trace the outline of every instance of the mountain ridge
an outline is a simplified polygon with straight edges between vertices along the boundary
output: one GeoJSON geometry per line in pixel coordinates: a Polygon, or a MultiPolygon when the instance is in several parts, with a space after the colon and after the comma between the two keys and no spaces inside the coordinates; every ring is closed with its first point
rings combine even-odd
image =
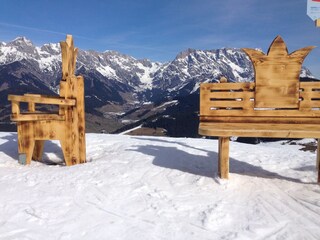
{"type": "MultiPolygon", "coordinates": [[[[253,81],[253,67],[247,55],[238,48],[227,48],[208,50],[198,50],[189,48],[179,53],[172,61],[164,63],[154,62],[147,59],[137,59],[133,57],[116,51],[110,50],[103,52],[99,52],[92,50],[79,50],[77,60],[76,74],[84,75],[85,84],[86,109],[90,131],[98,131],[105,130],[110,133],[131,124],[149,119],[147,124],[152,125],[150,121],[155,121],[172,107],[175,111],[179,111],[176,106],[183,105],[183,102],[179,102],[174,105],[169,103],[176,99],[186,101],[189,95],[198,94],[200,82],[214,82],[219,80],[221,76],[227,77],[230,82],[246,82],[253,81]],[[168,103],[165,108],[156,108],[167,101],[168,103]]],[[[10,105],[6,98],[7,94],[22,94],[27,92],[47,94],[58,94],[61,71],[61,60],[60,47],[58,43],[50,43],[39,46],[35,46],[31,41],[24,37],[18,37],[9,43],[0,43],[0,104],[1,114],[0,121],[9,121],[10,105]]],[[[300,77],[307,78],[314,78],[309,70],[303,67],[300,77]]],[[[197,111],[195,104],[192,111],[197,111]]]]}

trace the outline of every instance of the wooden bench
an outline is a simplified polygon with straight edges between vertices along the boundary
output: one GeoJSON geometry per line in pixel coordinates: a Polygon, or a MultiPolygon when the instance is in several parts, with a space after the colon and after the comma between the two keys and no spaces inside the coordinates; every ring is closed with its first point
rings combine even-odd
{"type": "Polygon", "coordinates": [[[73,40],[71,35],[67,35],[66,42],[60,42],[62,57],[62,79],[60,83],[60,96],[47,96],[35,94],[26,94],[22,96],[12,95],[8,95],[8,100],[12,102],[12,111],[11,120],[17,122],[19,162],[22,164],[30,164],[31,160],[41,160],[43,154],[44,144],[44,140],[60,140],[61,147],[63,152],[65,163],[68,166],[86,162],[85,139],[85,123],[84,100],[84,80],[82,76],[75,76],[74,73],[76,64],[77,48],[74,48],[73,40]],[[41,112],[37,110],[38,106],[43,106],[43,104],[50,105],[58,105],[58,112],[41,112]],[[20,106],[21,101],[27,103],[28,107],[27,111],[23,112],[20,106]]]}
{"type": "MultiPolygon", "coordinates": [[[[278,36],[272,43],[270,47],[267,55],[259,51],[252,49],[243,49],[252,61],[255,72],[255,82],[233,83],[227,83],[225,78],[218,83],[203,83],[200,87],[200,115],[199,134],[206,136],[215,136],[219,137],[219,143],[218,156],[219,160],[218,164],[219,177],[224,178],[229,178],[229,140],[230,136],[247,137],[280,138],[320,138],[320,82],[300,82],[299,77],[303,60],[314,47],[307,47],[289,54],[282,38],[278,36]]],[[[320,182],[319,166],[319,142],[318,140],[317,160],[318,178],[318,182],[320,182]]]]}

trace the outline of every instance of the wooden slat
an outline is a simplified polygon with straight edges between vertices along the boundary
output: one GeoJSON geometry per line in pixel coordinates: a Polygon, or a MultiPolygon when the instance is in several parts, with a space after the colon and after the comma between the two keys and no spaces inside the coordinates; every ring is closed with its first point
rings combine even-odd
{"type": "Polygon", "coordinates": [[[316,82],[300,82],[300,88],[305,89],[309,88],[314,89],[320,89],[320,81],[316,82]]]}
{"type": "Polygon", "coordinates": [[[251,82],[247,82],[243,83],[204,83],[200,84],[200,90],[206,91],[215,90],[228,90],[226,91],[235,90],[246,90],[246,91],[255,89],[254,88],[255,84],[251,82]]]}
{"type": "Polygon", "coordinates": [[[316,91],[310,91],[306,92],[302,92],[300,93],[300,97],[304,98],[305,99],[312,99],[317,98],[315,99],[320,99],[320,92],[316,91]]]}
{"type": "MultiPolygon", "coordinates": [[[[244,102],[242,101],[210,101],[209,103],[209,107],[212,108],[242,108],[244,104],[244,102]]],[[[253,107],[253,104],[252,105],[253,107]]]]}
{"type": "Polygon", "coordinates": [[[203,98],[207,98],[209,99],[213,98],[218,99],[249,99],[254,97],[254,93],[252,92],[216,92],[209,92],[209,91],[207,92],[202,94],[203,98]]]}
{"type": "Polygon", "coordinates": [[[313,118],[297,117],[291,118],[293,117],[284,117],[280,116],[276,117],[274,116],[270,117],[255,117],[249,116],[251,117],[235,116],[231,117],[225,116],[200,116],[200,122],[211,122],[224,123],[222,122],[231,123],[263,123],[267,124],[272,123],[278,123],[299,124],[320,124],[320,119],[319,117],[313,118]]]}
{"type": "Polygon", "coordinates": [[[66,99],[57,97],[53,98],[43,97],[44,96],[39,97],[33,96],[26,96],[12,95],[8,95],[8,99],[9,101],[22,102],[26,102],[37,103],[46,104],[63,105],[70,106],[74,106],[76,102],[75,99],[66,99]]]}
{"type": "Polygon", "coordinates": [[[230,136],[249,137],[259,137],[282,138],[320,138],[320,124],[277,124],[253,123],[249,124],[245,123],[205,123],[201,122],[199,126],[199,135],[211,136],[230,137],[230,136]]]}
{"type": "Polygon", "coordinates": [[[56,120],[61,121],[65,120],[65,117],[57,114],[22,114],[16,115],[12,114],[11,116],[11,120],[14,121],[20,122],[29,121],[35,121],[52,120],[56,120]]]}
{"type": "Polygon", "coordinates": [[[303,100],[305,101],[301,101],[300,104],[300,109],[307,108],[307,109],[316,108],[320,108],[320,101],[309,100],[309,101],[307,100],[303,100]]]}
{"type": "Polygon", "coordinates": [[[248,117],[280,117],[320,117],[320,111],[318,110],[310,110],[306,111],[298,110],[254,110],[250,109],[246,110],[225,110],[223,109],[213,110],[206,106],[200,106],[200,116],[224,116],[235,117],[239,116],[248,117]]]}

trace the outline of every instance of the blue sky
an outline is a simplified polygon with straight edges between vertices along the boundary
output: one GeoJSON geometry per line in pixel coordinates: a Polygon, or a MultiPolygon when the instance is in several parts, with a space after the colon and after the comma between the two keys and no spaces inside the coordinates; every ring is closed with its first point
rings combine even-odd
{"type": "Polygon", "coordinates": [[[82,49],[90,49],[99,51],[114,50],[140,58],[146,58],[156,61],[164,62],[173,60],[178,53],[188,48],[200,49],[202,50],[229,47],[242,48],[240,47],[259,48],[266,52],[271,42],[277,35],[281,35],[286,42],[290,52],[306,46],[317,46],[305,60],[304,65],[311,69],[314,75],[320,78],[320,28],[316,28],[313,21],[306,15],[307,5],[307,0],[291,0],[287,1],[275,0],[112,0],[79,0],[75,1],[57,0],[0,0],[0,41],[7,42],[19,36],[25,36],[37,45],[50,42],[57,42],[64,40],[66,33],[74,35],[75,45],[82,49]]]}

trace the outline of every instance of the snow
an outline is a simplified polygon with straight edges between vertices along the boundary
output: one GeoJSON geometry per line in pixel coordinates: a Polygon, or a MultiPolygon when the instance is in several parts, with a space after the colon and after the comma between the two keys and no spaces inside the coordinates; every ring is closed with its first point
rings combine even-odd
{"type": "Polygon", "coordinates": [[[159,106],[155,107],[155,109],[159,109],[169,106],[176,105],[178,102],[178,100],[171,100],[173,101],[169,101],[164,103],[159,106]]]}
{"type": "Polygon", "coordinates": [[[38,61],[40,69],[43,70],[47,69],[49,71],[54,71],[53,67],[55,62],[61,61],[61,57],[60,54],[54,55],[49,54],[46,52],[41,50],[41,48],[37,47],[36,49],[39,55],[40,55],[40,59],[38,61]]]}
{"type": "MultiPolygon", "coordinates": [[[[86,134],[88,163],[69,167],[63,166],[61,162],[61,151],[56,141],[46,141],[44,163],[34,162],[28,167],[17,164],[17,146],[15,133],[0,133],[0,239],[126,239],[130,240],[151,239],[269,239],[320,239],[320,186],[316,184],[315,153],[300,151],[300,145],[288,145],[283,141],[253,145],[231,142],[230,157],[231,174],[229,180],[220,180],[217,176],[217,140],[174,138],[96,134],[86,134]]],[[[303,140],[302,144],[313,140],[303,140]]]]}
{"type": "Polygon", "coordinates": [[[0,63],[3,64],[4,64],[19,60],[22,60],[25,56],[24,54],[19,52],[14,48],[10,46],[3,46],[5,47],[1,47],[0,52],[0,63]]]}
{"type": "Polygon", "coordinates": [[[109,66],[107,65],[108,66],[104,66],[101,65],[95,69],[103,75],[103,76],[111,78],[114,78],[118,79],[118,77],[115,70],[109,66]]]}
{"type": "Polygon", "coordinates": [[[153,85],[153,77],[152,75],[159,69],[161,65],[157,63],[150,63],[153,65],[150,67],[146,67],[141,63],[137,63],[137,66],[138,68],[143,70],[143,73],[139,73],[139,71],[137,74],[142,84],[140,87],[144,89],[152,89],[153,85]]]}

